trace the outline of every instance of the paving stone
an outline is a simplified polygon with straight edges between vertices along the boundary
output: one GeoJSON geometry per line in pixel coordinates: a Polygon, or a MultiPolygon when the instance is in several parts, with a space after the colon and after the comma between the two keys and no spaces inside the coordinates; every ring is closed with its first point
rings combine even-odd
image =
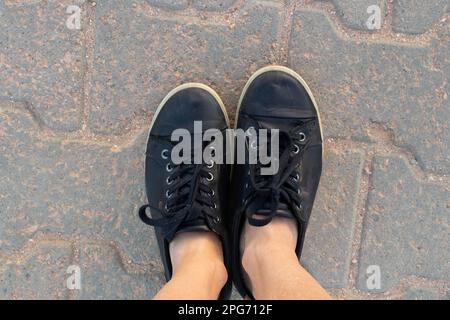
{"type": "Polygon", "coordinates": [[[301,73],[312,88],[322,110],[325,132],[325,136],[368,140],[366,129],[371,123],[380,123],[393,130],[397,144],[411,151],[425,170],[441,174],[450,174],[450,146],[448,142],[450,138],[450,102],[447,95],[450,73],[446,72],[449,67],[448,55],[445,50],[448,44],[445,32],[439,33],[436,39],[429,45],[418,47],[387,42],[364,42],[347,38],[337,33],[328,17],[322,12],[302,9],[295,13],[291,43],[290,58],[292,67],[301,73]]]}
{"type": "Polygon", "coordinates": [[[193,6],[198,9],[200,10],[209,11],[220,11],[228,9],[237,1],[235,0],[194,0],[193,2],[193,6]]]}
{"type": "Polygon", "coordinates": [[[25,254],[17,260],[5,259],[0,258],[0,299],[68,299],[68,290],[66,286],[66,282],[68,275],[66,272],[71,263],[72,250],[69,244],[55,244],[46,243],[37,245],[29,254],[25,254]]]}
{"type": "Polygon", "coordinates": [[[18,250],[31,238],[42,233],[61,234],[68,237],[79,236],[91,239],[116,241],[133,261],[137,263],[159,261],[157,247],[152,229],[140,222],[137,213],[138,207],[146,202],[144,188],[144,171],[145,133],[138,137],[135,143],[122,148],[84,143],[63,141],[42,135],[29,115],[3,110],[0,114],[0,197],[0,247],[2,251],[18,250]]]}
{"type": "MultiPolygon", "coordinates": [[[[4,0],[0,0],[0,99],[5,99],[17,101],[26,101],[47,126],[63,130],[74,130],[80,126],[80,107],[82,103],[83,75],[84,60],[83,55],[83,35],[81,30],[69,30],[66,26],[66,20],[69,16],[66,12],[67,6],[75,3],[71,0],[55,1],[36,1],[29,3],[7,5],[4,0]]],[[[83,26],[83,15],[81,22],[83,26]]]]}
{"type": "Polygon", "coordinates": [[[346,153],[339,155],[331,153],[325,157],[323,174],[306,236],[302,257],[302,262],[305,266],[318,280],[324,286],[328,288],[342,288],[346,286],[348,277],[351,257],[351,250],[354,226],[361,174],[362,166],[362,156],[358,153],[346,153]]]}
{"type": "Polygon", "coordinates": [[[418,34],[424,33],[441,17],[450,9],[450,2],[447,0],[433,0],[429,1],[411,0],[398,0],[394,2],[393,23],[393,27],[394,31],[403,33],[418,34]]]}
{"type": "Polygon", "coordinates": [[[437,289],[427,288],[423,288],[415,286],[413,286],[408,288],[402,297],[402,299],[407,300],[438,300],[442,299],[442,298],[437,289]]]}
{"type": "Polygon", "coordinates": [[[116,133],[138,114],[154,111],[161,100],[173,87],[187,81],[202,82],[211,85],[219,91],[230,109],[234,110],[240,90],[247,79],[250,69],[266,65],[272,44],[276,41],[281,5],[248,1],[237,12],[235,21],[227,21],[229,25],[211,19],[202,20],[203,25],[195,25],[191,19],[177,21],[152,17],[130,7],[125,0],[97,2],[96,41],[94,83],[92,90],[92,110],[89,121],[94,131],[104,133],[116,133]]]}
{"type": "Polygon", "coordinates": [[[372,183],[368,198],[367,210],[363,230],[358,287],[366,292],[366,271],[369,265],[379,265],[381,273],[381,287],[379,291],[384,291],[394,287],[401,280],[409,276],[415,276],[430,279],[449,281],[450,277],[448,266],[448,262],[450,258],[448,247],[449,210],[450,206],[449,198],[450,186],[428,183],[418,180],[402,158],[393,156],[387,157],[376,156],[374,160],[372,183]]]}
{"type": "Polygon", "coordinates": [[[155,6],[164,8],[166,9],[179,10],[187,8],[189,4],[189,0],[147,0],[150,4],[155,6]]]}
{"type": "MultiPolygon", "coordinates": [[[[380,8],[381,12],[381,23],[383,25],[384,13],[386,6],[386,0],[357,0],[359,1],[351,0],[317,0],[320,1],[326,1],[331,2],[334,4],[337,13],[346,27],[353,29],[365,31],[370,31],[366,23],[373,14],[373,12],[367,10],[371,6],[376,5],[380,8]]],[[[378,31],[376,30],[370,30],[373,31],[378,31]]]]}
{"type": "Polygon", "coordinates": [[[83,299],[108,300],[113,299],[134,299],[150,299],[158,292],[165,282],[162,271],[149,274],[143,273],[137,274],[127,273],[123,267],[121,260],[115,249],[109,246],[91,245],[86,245],[81,249],[80,264],[80,268],[82,277],[81,292],[78,298],[83,299]]]}
{"type": "MultiPolygon", "coordinates": [[[[56,132],[79,129],[84,88],[85,52],[83,31],[68,30],[65,25],[67,5],[80,4],[83,0],[37,1],[0,0],[0,300],[9,298],[149,299],[165,284],[153,229],[141,223],[137,216],[137,208],[145,202],[143,167],[146,131],[121,146],[113,146],[106,139],[72,138],[56,132]],[[66,239],[81,239],[79,263],[82,274],[82,290],[67,292],[67,267],[74,263],[73,252],[66,239]],[[33,247],[25,244],[47,234],[62,240],[42,241],[33,247]],[[147,273],[135,270],[139,264],[146,265],[147,273]]],[[[139,5],[133,6],[126,0],[96,1],[94,68],[87,70],[94,83],[88,89],[89,126],[100,135],[127,135],[127,129],[145,121],[170,89],[188,80],[211,84],[222,96],[232,117],[241,90],[249,75],[258,68],[276,60],[283,5],[291,1],[274,1],[133,0],[139,5]],[[188,15],[178,12],[189,7],[214,14],[188,15]],[[155,11],[150,6],[164,8],[155,11]]],[[[374,123],[383,125],[394,134],[396,144],[412,152],[423,169],[438,174],[450,174],[449,140],[450,31],[440,19],[446,13],[445,1],[399,1],[394,2],[394,31],[415,34],[426,32],[435,23],[439,23],[430,42],[398,42],[378,40],[376,32],[370,42],[353,31],[351,39],[337,31],[325,12],[300,7],[295,13],[290,41],[289,64],[303,75],[311,86],[321,107],[326,136],[368,141],[373,138],[365,131],[374,123]]],[[[450,283],[448,244],[449,186],[418,180],[401,155],[375,156],[358,262],[357,288],[367,293],[366,270],[371,265],[381,266],[381,291],[392,290],[396,297],[416,299],[445,299],[441,283],[450,283]],[[426,280],[439,280],[439,286],[426,280]]],[[[347,285],[363,156],[355,151],[343,150],[325,157],[323,177],[307,234],[302,262],[323,285],[337,292],[347,285]]],[[[364,32],[368,5],[379,4],[384,12],[385,0],[362,1],[332,0],[345,27],[364,32]]],[[[233,299],[240,299],[234,290],[233,299]]]]}

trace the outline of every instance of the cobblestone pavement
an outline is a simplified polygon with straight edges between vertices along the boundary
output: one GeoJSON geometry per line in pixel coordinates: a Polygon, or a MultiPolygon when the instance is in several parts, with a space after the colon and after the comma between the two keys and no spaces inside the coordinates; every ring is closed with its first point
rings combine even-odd
{"type": "Polygon", "coordinates": [[[153,232],[138,220],[136,210],[145,200],[143,174],[144,145],[149,124],[157,104],[172,87],[187,81],[205,82],[222,94],[232,119],[240,91],[252,72],[265,65],[276,63],[292,67],[310,83],[321,109],[326,141],[324,173],[306,240],[303,263],[337,298],[388,299],[449,299],[450,129],[449,77],[450,73],[450,8],[448,0],[322,0],[114,0],[83,1],[71,0],[0,0],[0,298],[111,299],[148,299],[165,283],[153,232]],[[81,273],[81,290],[69,290],[66,285],[70,265],[78,266],[81,273]],[[381,11],[381,29],[369,30],[367,7],[376,4],[381,11]],[[74,11],[74,4],[80,9],[81,30],[65,23],[74,11]]]}

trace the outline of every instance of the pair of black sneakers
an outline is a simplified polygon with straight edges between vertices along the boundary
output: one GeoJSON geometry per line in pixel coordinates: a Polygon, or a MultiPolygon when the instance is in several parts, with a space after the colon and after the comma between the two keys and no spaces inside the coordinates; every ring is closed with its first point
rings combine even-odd
{"type": "MultiPolygon", "coordinates": [[[[162,102],[155,113],[148,138],[145,167],[146,190],[149,204],[141,208],[139,214],[144,223],[154,226],[167,281],[172,277],[172,271],[169,244],[178,233],[198,231],[213,232],[221,239],[224,252],[224,260],[229,276],[219,298],[227,299],[231,293],[232,279],[242,296],[253,297],[245,285],[240,253],[240,235],[246,220],[253,226],[265,226],[276,216],[288,217],[296,220],[298,224],[298,239],[296,253],[300,257],[306,229],[321,175],[322,164],[323,142],[319,113],[313,95],[303,79],[291,69],[279,66],[270,66],[259,70],[248,81],[241,96],[237,111],[236,129],[247,131],[253,129],[257,132],[261,129],[271,130],[278,129],[278,154],[276,159],[278,170],[272,174],[262,174],[263,164],[249,161],[249,148],[259,148],[260,144],[245,143],[244,149],[246,154],[244,164],[230,164],[208,161],[175,164],[170,156],[177,142],[170,140],[175,129],[185,129],[194,135],[195,122],[202,121],[202,132],[212,129],[220,130],[224,138],[229,134],[229,120],[223,102],[214,90],[202,84],[189,83],[172,90],[162,102]]],[[[228,146],[224,143],[224,155],[236,149],[240,146],[228,146]]],[[[202,142],[200,150],[209,146],[202,142]]]]}

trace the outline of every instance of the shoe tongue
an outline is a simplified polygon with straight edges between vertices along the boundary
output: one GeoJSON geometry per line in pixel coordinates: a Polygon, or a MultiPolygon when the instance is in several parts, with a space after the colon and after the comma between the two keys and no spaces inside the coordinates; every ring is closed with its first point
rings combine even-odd
{"type": "Polygon", "coordinates": [[[203,217],[202,209],[199,205],[194,205],[190,211],[189,215],[186,220],[186,221],[181,224],[176,233],[176,234],[181,233],[187,232],[206,231],[211,231],[206,221],[206,218],[203,217]]]}
{"type": "Polygon", "coordinates": [[[183,226],[175,233],[178,234],[188,232],[207,232],[211,231],[208,226],[204,223],[204,219],[202,224],[201,222],[200,224],[200,220],[198,224],[192,224],[190,223],[183,226]]]}
{"type": "MultiPolygon", "coordinates": [[[[266,216],[270,215],[271,211],[271,200],[269,196],[257,196],[247,207],[246,212],[251,214],[255,216],[261,215],[262,216],[266,216]]],[[[295,219],[295,218],[290,209],[288,205],[282,201],[279,201],[276,211],[275,216],[295,219]]]]}

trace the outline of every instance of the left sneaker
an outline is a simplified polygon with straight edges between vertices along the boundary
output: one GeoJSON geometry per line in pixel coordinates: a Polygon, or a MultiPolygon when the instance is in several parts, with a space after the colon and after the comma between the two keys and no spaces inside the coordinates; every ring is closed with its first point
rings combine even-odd
{"type": "MultiPolygon", "coordinates": [[[[323,142],[319,113],[314,97],[303,79],[291,69],[279,66],[269,66],[256,72],[247,83],[242,93],[237,112],[236,128],[246,131],[251,128],[257,131],[261,129],[279,129],[279,171],[272,175],[262,175],[261,170],[264,166],[257,164],[238,164],[233,167],[232,186],[232,201],[233,207],[230,213],[233,218],[232,231],[232,254],[235,285],[242,296],[252,297],[252,294],[245,284],[245,276],[241,261],[240,240],[243,227],[246,222],[254,226],[263,226],[269,224],[275,216],[294,219],[298,226],[298,240],[295,253],[300,257],[306,229],[313,205],[321,174],[323,142]]],[[[257,143],[246,143],[247,153],[250,148],[258,148],[257,143]]],[[[269,151],[272,145],[268,144],[269,151]]]]}
{"type": "MultiPolygon", "coordinates": [[[[230,275],[230,251],[223,213],[226,205],[229,185],[229,171],[227,165],[214,163],[188,164],[184,163],[176,165],[172,162],[171,152],[176,143],[171,141],[172,132],[177,129],[186,129],[194,138],[194,121],[201,121],[203,132],[209,129],[217,129],[222,132],[222,136],[226,137],[225,130],[229,128],[229,122],[223,102],[214,90],[203,84],[189,83],[173,89],[165,98],[156,111],[151,126],[148,138],[145,165],[145,177],[146,191],[149,203],[141,208],[139,212],[140,217],[144,223],[154,226],[167,281],[172,278],[172,266],[169,248],[169,244],[177,234],[185,232],[213,232],[218,236],[222,243],[224,254],[224,263],[230,275]],[[151,217],[148,216],[147,211],[151,212],[151,217]]],[[[229,298],[231,291],[231,275],[220,295],[220,300],[229,298]]],[[[201,150],[203,160],[203,151],[206,146],[202,143],[201,150]]]]}

